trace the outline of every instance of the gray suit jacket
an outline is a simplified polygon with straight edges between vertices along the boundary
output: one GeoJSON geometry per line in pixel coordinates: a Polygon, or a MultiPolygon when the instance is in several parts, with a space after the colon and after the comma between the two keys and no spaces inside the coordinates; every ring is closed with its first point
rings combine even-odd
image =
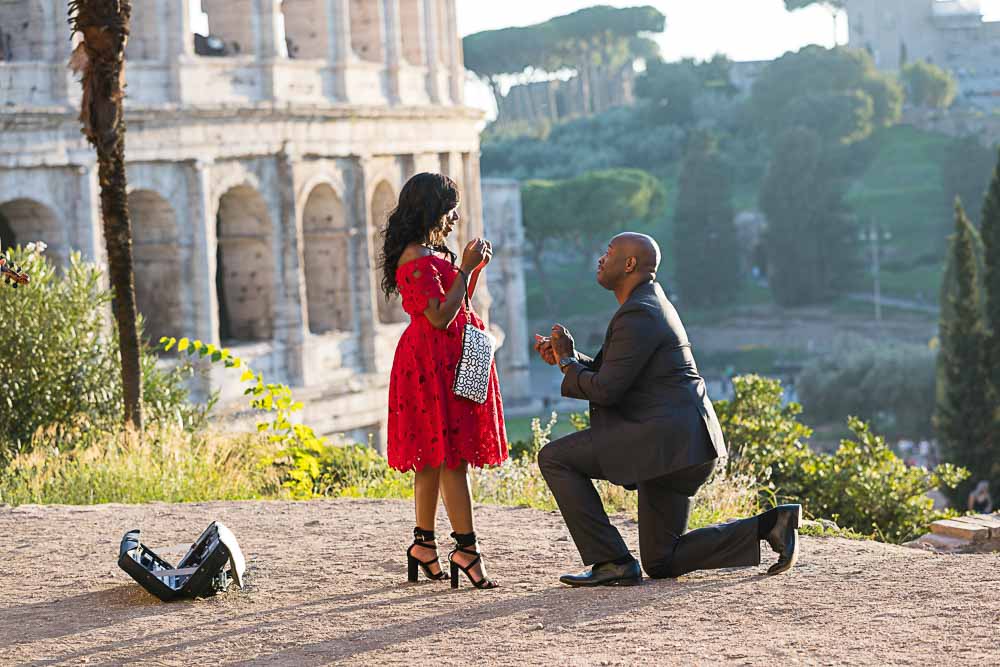
{"type": "Polygon", "coordinates": [[[567,368],[561,387],[563,396],[590,401],[591,433],[599,448],[602,471],[607,480],[627,487],[727,455],[719,422],[692,354],[686,332],[676,311],[658,283],[652,281],[636,288],[612,318],[601,350],[593,360],[583,355],[567,368]]]}

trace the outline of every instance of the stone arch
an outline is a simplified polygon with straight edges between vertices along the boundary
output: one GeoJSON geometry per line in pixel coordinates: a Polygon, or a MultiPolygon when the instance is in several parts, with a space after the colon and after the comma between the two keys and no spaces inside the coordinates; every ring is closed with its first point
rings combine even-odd
{"type": "Polygon", "coordinates": [[[145,321],[145,334],[149,340],[156,341],[163,336],[180,336],[184,325],[182,297],[187,272],[183,270],[178,226],[174,209],[161,195],[151,190],[137,190],[129,193],[129,207],[133,230],[133,254],[136,304],[145,321]]]}
{"type": "Polygon", "coordinates": [[[356,55],[363,60],[380,63],[384,61],[384,34],[380,3],[372,0],[350,0],[350,18],[351,46],[356,55]]]}
{"type": "Polygon", "coordinates": [[[227,54],[232,56],[253,54],[255,52],[254,15],[256,2],[252,0],[201,0],[202,10],[207,15],[210,34],[222,40],[226,46],[227,54]]]}
{"type": "Polygon", "coordinates": [[[424,15],[423,6],[424,0],[399,0],[399,4],[402,50],[404,59],[410,64],[420,66],[426,65],[426,48],[424,30],[424,15]]]}
{"type": "Polygon", "coordinates": [[[282,9],[287,50],[290,58],[311,59],[327,59],[329,55],[329,37],[328,28],[329,22],[328,3],[323,0],[283,0],[282,9]]]}
{"type": "Polygon", "coordinates": [[[159,2],[151,2],[147,1],[133,2],[130,21],[131,26],[126,48],[126,58],[130,60],[144,60],[157,61],[161,60],[161,27],[165,19],[159,15],[164,5],[159,2]]]}
{"type": "Polygon", "coordinates": [[[322,333],[335,330],[350,330],[353,325],[351,296],[352,286],[350,266],[350,240],[343,201],[328,183],[321,183],[310,190],[303,212],[303,249],[309,328],[312,333],[322,333]]]}
{"type": "Polygon", "coordinates": [[[46,59],[46,39],[52,36],[47,24],[49,20],[44,2],[40,0],[20,0],[16,2],[0,2],[0,61],[40,61],[46,59]]]}
{"type": "Polygon", "coordinates": [[[66,231],[51,208],[33,199],[19,198],[0,204],[0,246],[4,249],[17,245],[25,245],[32,242],[43,241],[47,246],[45,253],[58,268],[68,266],[69,248],[66,238],[66,231]]]}
{"type": "Polygon", "coordinates": [[[216,282],[219,306],[220,338],[224,340],[251,341],[269,340],[273,334],[275,293],[272,242],[273,229],[266,203],[258,191],[246,184],[230,188],[220,197],[217,219],[218,256],[216,282]]]}
{"type": "Polygon", "coordinates": [[[389,215],[397,203],[397,197],[391,184],[386,180],[382,180],[376,185],[371,199],[370,214],[370,233],[372,246],[374,287],[378,304],[378,318],[381,323],[397,323],[407,321],[407,315],[403,310],[401,300],[398,295],[394,295],[391,300],[387,300],[381,290],[381,272],[377,261],[380,256],[383,242],[382,231],[387,223],[389,215]]]}

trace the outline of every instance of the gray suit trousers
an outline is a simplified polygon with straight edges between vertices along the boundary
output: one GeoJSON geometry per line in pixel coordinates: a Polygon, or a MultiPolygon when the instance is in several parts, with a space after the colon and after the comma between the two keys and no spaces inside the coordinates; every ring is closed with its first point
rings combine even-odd
{"type": "MultiPolygon", "coordinates": [[[[710,478],[716,462],[712,460],[706,463],[679,470],[658,478],[638,482],[640,557],[643,568],[651,578],[676,577],[695,570],[760,565],[760,546],[756,516],[686,532],[692,499],[699,487],[710,478]]],[[[572,537],[586,566],[609,561],[628,555],[629,550],[617,529],[610,522],[592,480],[603,479],[594,441],[588,428],[547,444],[538,454],[539,467],[555,498],[572,537]]]]}

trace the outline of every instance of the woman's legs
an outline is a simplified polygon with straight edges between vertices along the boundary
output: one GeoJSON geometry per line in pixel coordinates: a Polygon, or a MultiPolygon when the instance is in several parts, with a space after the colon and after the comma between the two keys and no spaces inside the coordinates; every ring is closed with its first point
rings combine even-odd
{"type": "MultiPolygon", "coordinates": [[[[440,468],[425,466],[422,470],[416,471],[414,477],[414,493],[416,526],[426,531],[434,531],[435,526],[440,484],[440,468]]],[[[436,550],[414,545],[412,553],[418,560],[427,561],[436,558],[437,554],[436,550]]],[[[432,563],[428,568],[435,574],[441,570],[438,564],[432,563]]]]}
{"type": "MultiPolygon", "coordinates": [[[[460,534],[474,533],[474,528],[470,480],[468,476],[468,467],[466,462],[462,461],[458,467],[450,469],[444,464],[440,470],[440,487],[453,531],[460,534]]],[[[464,567],[473,561],[475,557],[459,551],[452,556],[455,562],[464,567]]],[[[469,571],[475,579],[480,579],[486,575],[481,561],[469,571]]],[[[478,543],[473,548],[479,552],[478,543]]]]}

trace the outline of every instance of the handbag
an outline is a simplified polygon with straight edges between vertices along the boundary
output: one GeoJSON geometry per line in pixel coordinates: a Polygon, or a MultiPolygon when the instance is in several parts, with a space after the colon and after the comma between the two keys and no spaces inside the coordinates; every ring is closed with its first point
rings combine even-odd
{"type": "MultiPolygon", "coordinates": [[[[453,391],[456,395],[481,404],[485,403],[487,399],[492,367],[496,344],[496,339],[492,334],[473,325],[470,317],[464,328],[462,340],[462,354],[456,369],[453,391]]],[[[470,313],[468,293],[466,293],[464,302],[466,313],[470,313]]]]}

